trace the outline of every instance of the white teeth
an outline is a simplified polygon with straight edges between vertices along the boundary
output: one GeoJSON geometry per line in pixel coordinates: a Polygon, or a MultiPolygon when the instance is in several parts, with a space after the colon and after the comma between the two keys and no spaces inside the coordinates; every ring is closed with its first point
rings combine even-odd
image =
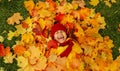
{"type": "Polygon", "coordinates": [[[63,39],[65,37],[58,37],[58,39],[63,39]]]}

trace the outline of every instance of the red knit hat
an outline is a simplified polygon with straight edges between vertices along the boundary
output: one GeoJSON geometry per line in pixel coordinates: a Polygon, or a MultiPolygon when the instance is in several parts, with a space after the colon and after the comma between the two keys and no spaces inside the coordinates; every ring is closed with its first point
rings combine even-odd
{"type": "Polygon", "coordinates": [[[59,23],[58,23],[54,25],[51,30],[51,35],[53,39],[54,37],[54,35],[56,31],[61,30],[63,30],[66,34],[67,32],[67,30],[65,26],[59,23]]]}

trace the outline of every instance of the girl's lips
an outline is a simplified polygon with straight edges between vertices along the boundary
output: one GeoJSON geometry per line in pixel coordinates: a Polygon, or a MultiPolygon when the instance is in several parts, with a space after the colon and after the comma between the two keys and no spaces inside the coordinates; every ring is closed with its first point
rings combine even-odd
{"type": "Polygon", "coordinates": [[[57,38],[59,39],[64,39],[64,36],[60,37],[57,38]]]}

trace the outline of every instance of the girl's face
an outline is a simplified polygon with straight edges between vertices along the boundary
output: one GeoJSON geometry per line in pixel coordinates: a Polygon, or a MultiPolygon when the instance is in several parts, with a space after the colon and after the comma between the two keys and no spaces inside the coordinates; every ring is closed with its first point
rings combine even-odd
{"type": "Polygon", "coordinates": [[[54,35],[54,39],[60,43],[61,43],[65,42],[67,37],[66,32],[62,31],[64,30],[59,30],[57,31],[56,31],[54,35]]]}

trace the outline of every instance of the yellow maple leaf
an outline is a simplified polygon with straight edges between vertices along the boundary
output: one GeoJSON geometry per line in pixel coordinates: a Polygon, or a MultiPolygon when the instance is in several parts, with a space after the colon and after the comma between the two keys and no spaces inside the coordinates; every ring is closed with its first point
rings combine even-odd
{"type": "Polygon", "coordinates": [[[40,17],[45,18],[46,17],[50,17],[52,13],[51,12],[51,11],[43,9],[41,10],[39,10],[38,13],[40,16],[40,17]]]}
{"type": "Polygon", "coordinates": [[[56,12],[60,13],[58,12],[62,13],[65,13],[64,7],[62,6],[57,6],[57,8],[56,12]]]}
{"type": "Polygon", "coordinates": [[[110,7],[111,7],[112,4],[107,0],[104,1],[107,6],[110,7]]]}
{"type": "Polygon", "coordinates": [[[66,12],[70,12],[73,8],[72,4],[68,3],[66,3],[65,2],[64,7],[66,11],[66,12]]]}
{"type": "Polygon", "coordinates": [[[111,0],[112,3],[116,3],[116,0],[111,0]]]}
{"type": "Polygon", "coordinates": [[[45,20],[41,18],[40,20],[39,18],[39,23],[43,31],[43,29],[44,29],[46,25],[46,21],[45,20]]]}
{"type": "Polygon", "coordinates": [[[106,71],[119,71],[120,69],[120,56],[118,56],[115,60],[111,62],[112,63],[108,65],[110,66],[108,66],[106,71]]]}
{"type": "Polygon", "coordinates": [[[74,32],[74,34],[77,38],[77,39],[79,42],[83,41],[83,38],[85,34],[84,31],[80,25],[81,24],[76,23],[75,25],[75,29],[78,30],[74,32]]]}
{"type": "Polygon", "coordinates": [[[20,24],[15,26],[17,30],[14,32],[15,36],[19,36],[20,34],[24,34],[26,31],[26,29],[21,26],[23,25],[20,24]]]}
{"type": "Polygon", "coordinates": [[[64,3],[64,4],[60,6],[59,4],[57,7],[57,8],[56,12],[60,13],[58,12],[63,13],[69,13],[73,10],[71,9],[74,9],[72,4],[68,3],[64,3]]]}
{"type": "Polygon", "coordinates": [[[17,25],[15,26],[17,30],[15,32],[11,31],[9,31],[8,36],[8,38],[6,39],[10,40],[15,36],[19,36],[20,34],[24,34],[26,31],[25,27],[24,29],[20,23],[19,25],[17,25]]]}
{"type": "Polygon", "coordinates": [[[28,50],[26,51],[25,51],[23,56],[27,58],[28,57],[30,56],[30,52],[28,50]]]}
{"type": "Polygon", "coordinates": [[[112,3],[116,3],[116,0],[104,0],[105,4],[109,7],[113,6],[112,5],[112,3]]]}
{"type": "Polygon", "coordinates": [[[7,63],[13,63],[13,59],[15,58],[15,55],[12,55],[12,53],[9,54],[4,57],[4,62],[7,63]]]}
{"type": "Polygon", "coordinates": [[[95,17],[95,9],[90,9],[90,13],[89,17],[91,17],[91,18],[95,17]]]}
{"type": "Polygon", "coordinates": [[[100,15],[97,17],[97,21],[100,23],[99,26],[100,24],[99,28],[104,29],[105,29],[106,24],[105,19],[105,18],[100,15]]]}
{"type": "Polygon", "coordinates": [[[30,1],[25,1],[24,3],[25,7],[29,12],[33,9],[35,5],[33,0],[28,0],[30,1]]]}
{"type": "Polygon", "coordinates": [[[25,44],[29,44],[33,43],[34,39],[33,35],[30,33],[26,33],[22,35],[22,37],[21,41],[25,43],[25,44]]]}
{"type": "Polygon", "coordinates": [[[51,63],[52,62],[56,61],[57,57],[57,55],[53,54],[51,54],[48,59],[51,63]]]}
{"type": "Polygon", "coordinates": [[[4,71],[5,69],[5,67],[0,67],[0,71],[4,71]]]}
{"type": "Polygon", "coordinates": [[[80,46],[77,42],[72,42],[74,43],[74,47],[73,45],[74,49],[72,49],[72,51],[79,54],[83,52],[80,46]]]}
{"type": "Polygon", "coordinates": [[[32,19],[29,17],[28,17],[23,21],[27,24],[28,24],[29,27],[32,27],[32,19]]]}
{"type": "Polygon", "coordinates": [[[118,50],[119,52],[120,54],[120,46],[118,50]]]}
{"type": "Polygon", "coordinates": [[[28,64],[28,59],[22,56],[18,56],[16,59],[18,63],[16,64],[19,66],[23,68],[27,66],[28,64]]]}
{"type": "Polygon", "coordinates": [[[85,57],[85,61],[89,66],[90,64],[89,68],[90,66],[90,69],[94,70],[99,71],[99,67],[98,66],[94,60],[95,59],[93,59],[89,57],[85,57]]]}
{"type": "MultiPolygon", "coordinates": [[[[86,4],[85,4],[84,0],[73,0],[72,3],[73,4],[77,4],[78,5],[82,8],[84,8],[86,4]]],[[[77,5],[75,9],[79,8],[77,7],[77,5]]],[[[72,6],[75,7],[74,5],[72,6]]]]}
{"type": "Polygon", "coordinates": [[[93,48],[89,46],[82,44],[81,46],[84,50],[84,54],[86,55],[90,55],[90,57],[93,51],[93,48]]]}
{"type": "Polygon", "coordinates": [[[40,1],[36,3],[35,8],[35,9],[40,10],[38,9],[43,9],[47,8],[47,3],[40,1]]]}
{"type": "Polygon", "coordinates": [[[38,59],[41,55],[42,52],[41,51],[39,48],[39,47],[34,46],[30,46],[28,50],[31,54],[30,57],[31,59],[35,59],[33,58],[36,57],[38,59]]]}
{"type": "Polygon", "coordinates": [[[73,16],[69,14],[65,16],[61,22],[63,24],[69,23],[73,23],[74,21],[73,16]]]}
{"type": "Polygon", "coordinates": [[[78,9],[79,5],[78,7],[78,4],[74,3],[72,3],[73,7],[73,9],[76,9],[74,10],[78,9]]]}
{"type": "Polygon", "coordinates": [[[97,6],[99,2],[99,0],[91,0],[89,3],[94,6],[97,6]]]}
{"type": "Polygon", "coordinates": [[[16,22],[16,24],[20,24],[20,20],[24,19],[23,18],[20,14],[21,13],[14,13],[13,16],[12,16],[7,19],[7,23],[10,25],[14,25],[16,22]]]}
{"type": "Polygon", "coordinates": [[[34,25],[32,24],[33,22],[32,23],[33,19],[34,18],[27,17],[24,21],[28,26],[28,28],[26,30],[27,32],[31,32],[34,25]]]}
{"type": "Polygon", "coordinates": [[[11,40],[15,35],[15,33],[11,31],[9,31],[8,36],[8,38],[6,39],[11,40]]]}
{"type": "Polygon", "coordinates": [[[0,36],[0,42],[3,42],[4,41],[4,37],[2,36],[0,36]]]}
{"type": "Polygon", "coordinates": [[[37,70],[42,70],[46,68],[47,64],[46,61],[47,63],[47,58],[45,56],[41,55],[38,61],[38,63],[33,67],[37,70]]]}
{"type": "Polygon", "coordinates": [[[108,49],[109,48],[113,48],[114,46],[113,41],[108,37],[110,36],[105,36],[104,39],[104,43],[107,44],[108,49]]]}

